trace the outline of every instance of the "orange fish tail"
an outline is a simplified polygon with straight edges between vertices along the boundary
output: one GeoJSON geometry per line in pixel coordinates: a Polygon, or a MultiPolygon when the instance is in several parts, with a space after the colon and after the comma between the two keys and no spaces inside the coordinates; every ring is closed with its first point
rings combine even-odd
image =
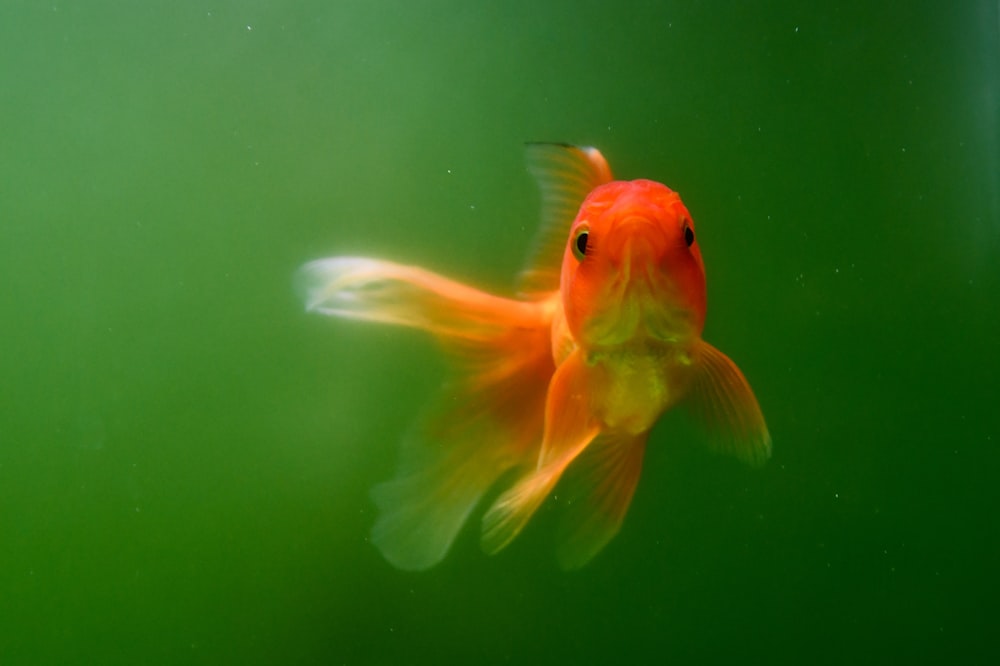
{"type": "Polygon", "coordinates": [[[380,260],[352,257],[340,257],[308,263],[298,275],[298,287],[309,310],[334,316],[406,326],[428,331],[443,345],[453,363],[454,374],[403,441],[399,467],[394,478],[373,488],[372,495],[380,513],[372,533],[373,542],[393,565],[406,570],[423,570],[442,560],[465,522],[484,494],[504,472],[515,466],[532,465],[537,458],[542,435],[546,389],[554,370],[550,340],[553,304],[546,300],[520,301],[493,296],[424,270],[380,260]]]}

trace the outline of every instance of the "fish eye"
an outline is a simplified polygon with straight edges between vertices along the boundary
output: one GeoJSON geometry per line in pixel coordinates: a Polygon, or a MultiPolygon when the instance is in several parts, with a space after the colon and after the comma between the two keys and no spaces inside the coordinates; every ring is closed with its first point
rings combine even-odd
{"type": "Polygon", "coordinates": [[[683,226],[684,241],[685,241],[687,247],[691,247],[693,245],[695,238],[693,230],[689,223],[685,222],[683,226]]]}
{"type": "Polygon", "coordinates": [[[577,232],[576,238],[573,242],[573,247],[574,255],[578,260],[582,260],[586,252],[588,244],[589,234],[588,230],[585,228],[577,232]]]}

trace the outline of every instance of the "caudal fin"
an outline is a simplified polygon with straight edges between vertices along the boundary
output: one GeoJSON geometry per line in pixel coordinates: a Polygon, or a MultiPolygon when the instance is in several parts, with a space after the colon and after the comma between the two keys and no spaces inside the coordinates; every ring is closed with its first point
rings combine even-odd
{"type": "Polygon", "coordinates": [[[406,326],[426,330],[445,342],[466,340],[487,342],[503,334],[511,327],[535,327],[546,313],[538,302],[512,300],[492,295],[420,268],[377,259],[344,256],[317,260],[305,264],[296,274],[295,287],[309,311],[332,316],[406,326]]]}
{"type": "Polygon", "coordinates": [[[308,310],[334,316],[413,327],[430,332],[447,350],[454,366],[454,379],[446,385],[405,440],[396,477],[375,487],[371,493],[380,513],[371,535],[375,544],[393,565],[410,571],[428,568],[441,560],[484,493],[511,467],[530,464],[537,456],[543,425],[546,388],[554,369],[550,348],[552,304],[543,300],[519,301],[493,296],[419,268],[369,258],[339,257],[312,262],[301,269],[296,282],[308,310]]]}

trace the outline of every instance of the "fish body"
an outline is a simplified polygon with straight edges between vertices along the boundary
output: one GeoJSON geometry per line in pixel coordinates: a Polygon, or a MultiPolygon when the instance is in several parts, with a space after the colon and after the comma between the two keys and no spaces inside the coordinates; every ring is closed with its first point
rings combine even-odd
{"type": "Polygon", "coordinates": [[[528,144],[529,167],[542,187],[543,225],[515,298],[496,296],[417,267],[370,258],[338,257],[311,262],[302,267],[296,280],[308,310],[329,315],[419,328],[435,336],[453,362],[454,374],[405,440],[396,477],[372,490],[379,512],[372,539],[389,561],[401,569],[422,570],[442,560],[464,523],[490,489],[514,470],[513,481],[493,501],[482,517],[481,544],[491,554],[513,541],[558,483],[564,511],[558,536],[558,559],[567,570],[583,566],[618,532],[638,482],[648,432],[665,411],[681,404],[704,424],[711,444],[757,465],[770,457],[771,439],[755,396],[742,373],[730,359],[701,338],[706,309],[704,267],[691,216],[676,192],[652,180],[616,181],[599,150],[558,144],[528,144]]]}

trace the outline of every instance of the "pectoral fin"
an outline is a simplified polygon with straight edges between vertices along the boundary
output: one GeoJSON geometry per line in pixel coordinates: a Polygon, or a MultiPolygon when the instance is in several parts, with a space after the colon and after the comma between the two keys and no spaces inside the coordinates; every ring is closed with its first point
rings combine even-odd
{"type": "Polygon", "coordinates": [[[702,341],[695,352],[695,372],[686,405],[690,411],[703,423],[710,436],[710,442],[713,448],[722,452],[732,454],[753,465],[762,465],[771,456],[771,438],[759,405],[748,382],[735,363],[723,353],[708,343],[702,341]]]}
{"type": "Polygon", "coordinates": [[[647,433],[636,436],[622,434],[598,436],[577,459],[556,490],[560,503],[566,511],[558,537],[560,542],[556,556],[564,570],[581,568],[617,534],[630,504],[640,476],[647,433]]]}
{"type": "Polygon", "coordinates": [[[516,537],[556,484],[565,469],[587,446],[599,432],[599,426],[590,414],[586,378],[586,367],[580,352],[576,351],[557,369],[550,383],[546,401],[544,436],[537,465],[524,474],[515,484],[498,498],[483,517],[482,546],[487,553],[495,554],[516,537]]]}

